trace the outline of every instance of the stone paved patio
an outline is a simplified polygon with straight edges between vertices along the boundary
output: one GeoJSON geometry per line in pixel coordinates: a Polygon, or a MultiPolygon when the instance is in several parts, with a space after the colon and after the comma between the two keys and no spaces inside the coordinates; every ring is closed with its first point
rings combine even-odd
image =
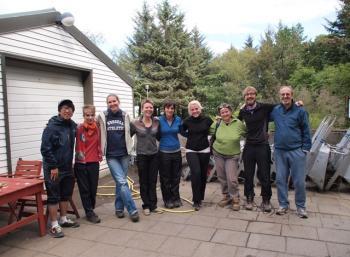
{"type": "MultiPolygon", "coordinates": [[[[54,239],[48,235],[42,238],[38,237],[37,225],[33,224],[0,238],[0,255],[8,257],[34,256],[38,257],[61,256],[65,257],[74,256],[92,257],[103,256],[141,257],[150,256],[169,257],[173,256],[218,257],[275,257],[310,256],[321,257],[325,256],[340,257],[350,257],[350,194],[333,192],[321,193],[308,191],[307,203],[310,218],[305,220],[298,218],[293,211],[282,217],[263,213],[258,210],[234,212],[230,209],[217,207],[216,203],[221,197],[218,183],[213,182],[208,184],[204,206],[200,211],[184,214],[165,213],[146,216],[140,215],[141,219],[139,223],[132,223],[129,218],[119,219],[114,216],[113,198],[106,199],[96,210],[103,220],[99,225],[92,225],[83,218],[80,219],[80,228],[64,230],[66,236],[61,239],[54,239]]],[[[190,198],[191,191],[189,182],[181,182],[181,193],[183,197],[190,198]]],[[[276,192],[273,188],[273,205],[277,208],[276,192]]],[[[191,208],[189,204],[184,203],[183,210],[191,208]]],[[[141,201],[137,199],[137,206],[141,207],[141,201]]],[[[290,198],[293,202],[293,192],[290,192],[290,198]]],[[[260,198],[255,201],[260,205],[260,198]]]]}

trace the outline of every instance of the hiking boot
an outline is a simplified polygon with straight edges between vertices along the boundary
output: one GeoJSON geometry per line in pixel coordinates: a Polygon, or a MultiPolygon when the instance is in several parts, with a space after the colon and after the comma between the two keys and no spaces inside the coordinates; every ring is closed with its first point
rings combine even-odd
{"type": "Polygon", "coordinates": [[[65,222],[61,223],[60,224],[61,227],[72,228],[76,228],[80,226],[80,224],[79,223],[68,218],[67,219],[65,222]]]}
{"type": "Polygon", "coordinates": [[[176,199],[173,203],[173,207],[175,208],[178,208],[182,206],[183,205],[181,200],[179,198],[177,201],[176,199]]]}
{"type": "Polygon", "coordinates": [[[272,204],[271,206],[270,200],[266,199],[263,199],[261,206],[262,211],[265,212],[271,212],[272,208],[272,204]]]}
{"type": "Polygon", "coordinates": [[[276,215],[280,215],[281,216],[287,214],[288,210],[288,207],[279,207],[277,211],[276,210],[276,215]]]}
{"type": "Polygon", "coordinates": [[[156,208],[150,211],[153,213],[160,214],[162,214],[164,211],[163,210],[157,207],[158,208],[156,208]]]}
{"type": "Polygon", "coordinates": [[[56,238],[60,238],[64,237],[64,234],[60,225],[56,225],[58,226],[51,227],[49,232],[52,237],[56,238]]]}
{"type": "Polygon", "coordinates": [[[147,207],[146,209],[143,209],[143,213],[145,216],[149,216],[150,215],[150,211],[147,207]]]}
{"type": "Polygon", "coordinates": [[[87,215],[86,218],[89,222],[96,224],[101,222],[101,219],[94,213],[90,214],[92,215],[87,215]]]}
{"type": "Polygon", "coordinates": [[[227,195],[223,197],[224,198],[220,200],[217,205],[223,208],[224,207],[232,203],[232,199],[228,196],[227,195]]]}
{"type": "Polygon", "coordinates": [[[237,198],[233,198],[232,205],[232,209],[235,211],[239,211],[240,209],[240,199],[236,197],[237,198]]]}
{"type": "Polygon", "coordinates": [[[200,204],[198,203],[193,203],[193,207],[195,211],[199,211],[200,209],[200,204]]]}
{"type": "Polygon", "coordinates": [[[138,222],[139,220],[139,215],[137,211],[134,212],[134,213],[130,215],[130,220],[131,218],[132,222],[138,222]]]}
{"type": "Polygon", "coordinates": [[[124,218],[125,214],[124,216],[124,211],[117,211],[119,210],[115,211],[115,215],[119,218],[124,218]]]}
{"type": "Polygon", "coordinates": [[[308,215],[305,209],[303,208],[297,208],[296,213],[298,217],[306,219],[308,218],[308,215]]]}
{"type": "Polygon", "coordinates": [[[246,202],[245,209],[248,210],[253,210],[253,197],[249,196],[248,196],[246,200],[246,202]]]}

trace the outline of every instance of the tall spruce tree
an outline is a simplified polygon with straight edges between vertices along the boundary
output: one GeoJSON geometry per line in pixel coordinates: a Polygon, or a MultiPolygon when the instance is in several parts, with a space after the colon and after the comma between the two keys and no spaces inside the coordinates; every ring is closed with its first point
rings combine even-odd
{"type": "Polygon", "coordinates": [[[196,28],[189,32],[186,29],[184,23],[184,13],[180,12],[176,6],[171,6],[168,0],[166,0],[157,6],[155,15],[153,16],[148,6],[144,3],[142,11],[138,13],[134,20],[135,24],[134,34],[128,39],[127,54],[121,58],[122,62],[121,65],[128,68],[133,67],[133,71],[128,72],[133,76],[136,86],[134,90],[144,96],[146,95],[145,88],[147,84],[149,87],[149,97],[153,99],[156,104],[160,104],[165,98],[171,98],[176,100],[179,104],[184,105],[193,97],[193,91],[196,85],[197,79],[206,72],[208,63],[211,58],[211,54],[204,44],[204,39],[196,28]]]}

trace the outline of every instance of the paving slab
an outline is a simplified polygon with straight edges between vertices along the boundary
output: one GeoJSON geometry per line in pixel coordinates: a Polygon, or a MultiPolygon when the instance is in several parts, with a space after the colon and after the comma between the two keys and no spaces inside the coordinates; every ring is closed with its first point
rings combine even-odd
{"type": "Polygon", "coordinates": [[[201,242],[196,240],[180,238],[173,237],[169,237],[162,245],[159,249],[158,251],[161,253],[170,254],[177,256],[192,256],[200,244],[201,242]]]}
{"type": "Polygon", "coordinates": [[[311,239],[318,240],[317,229],[313,227],[309,227],[296,225],[282,225],[282,230],[281,235],[284,236],[300,238],[311,239]]]}
{"type": "Polygon", "coordinates": [[[60,240],[59,244],[58,244],[46,252],[53,255],[55,255],[65,257],[74,257],[80,255],[89,250],[93,245],[94,244],[90,241],[79,239],[66,237],[59,239],[55,238],[55,240],[60,240]]]}
{"type": "Polygon", "coordinates": [[[202,242],[195,252],[193,256],[194,257],[221,257],[234,257],[238,247],[234,246],[207,242],[202,242]]]}
{"type": "Polygon", "coordinates": [[[16,247],[9,249],[1,254],[5,257],[30,257],[35,256],[37,252],[30,250],[17,248],[16,247]]]}
{"type": "Polygon", "coordinates": [[[331,215],[323,214],[325,215],[321,215],[321,220],[323,227],[328,228],[334,229],[349,230],[350,232],[350,217],[335,215],[331,215]]]}
{"type": "MultiPolygon", "coordinates": [[[[186,222],[186,224],[193,225],[209,227],[215,227],[219,220],[219,218],[211,216],[206,216],[199,214],[198,215],[194,215],[189,218],[186,222]]],[[[199,210],[198,214],[200,212],[199,210]]]]}
{"type": "Polygon", "coordinates": [[[131,237],[129,241],[125,244],[126,247],[131,248],[142,250],[146,250],[153,251],[158,249],[163,243],[167,238],[167,236],[155,234],[147,233],[137,233],[132,237],[131,237]]]}
{"type": "Polygon", "coordinates": [[[237,253],[236,251],[235,257],[248,257],[246,256],[253,257],[277,257],[278,253],[278,252],[269,251],[259,250],[256,249],[239,247],[237,253]]]}
{"type": "Polygon", "coordinates": [[[81,255],[78,257],[93,257],[100,256],[119,257],[123,256],[123,254],[122,254],[125,248],[126,247],[117,246],[108,244],[100,243],[96,243],[87,251],[86,251],[81,255]]]}
{"type": "Polygon", "coordinates": [[[217,230],[213,237],[211,241],[215,243],[219,243],[231,245],[242,246],[246,246],[247,241],[249,234],[250,233],[234,231],[229,230],[217,229],[217,230]]]}
{"type": "Polygon", "coordinates": [[[215,226],[216,228],[229,230],[240,231],[246,231],[248,225],[248,221],[244,220],[237,219],[221,218],[215,226]]]}
{"type": "Polygon", "coordinates": [[[216,231],[216,229],[214,228],[199,226],[188,225],[177,235],[180,237],[188,238],[203,241],[210,241],[216,231]]]}
{"type": "Polygon", "coordinates": [[[350,245],[340,244],[331,243],[327,243],[327,247],[331,257],[345,257],[350,256],[350,245]]]}
{"type": "Polygon", "coordinates": [[[136,235],[137,232],[133,231],[124,230],[120,229],[113,229],[99,236],[98,240],[103,243],[115,245],[120,246],[125,246],[126,244],[130,239],[131,238],[136,235]]]}
{"type": "Polygon", "coordinates": [[[325,242],[312,240],[303,239],[291,238],[287,238],[287,253],[299,255],[301,255],[319,257],[327,257],[329,256],[326,244],[325,242]]]}
{"type": "Polygon", "coordinates": [[[341,243],[350,244],[350,231],[340,230],[324,228],[318,228],[318,233],[320,240],[331,242],[341,243]]]}
{"type": "Polygon", "coordinates": [[[185,225],[183,224],[179,224],[168,222],[159,222],[157,223],[149,229],[149,232],[153,233],[166,235],[173,236],[177,235],[179,232],[185,228],[185,225]]]}
{"type": "Polygon", "coordinates": [[[247,232],[259,233],[263,234],[274,235],[280,235],[281,233],[281,224],[272,223],[262,222],[249,222],[248,229],[247,227],[247,232]]]}
{"type": "Polygon", "coordinates": [[[159,257],[159,254],[156,252],[141,250],[131,248],[127,248],[122,252],[122,256],[125,257],[159,257]]]}
{"type": "Polygon", "coordinates": [[[248,242],[247,247],[271,251],[285,252],[286,246],[286,241],[285,237],[271,235],[255,234],[250,234],[248,242]]]}
{"type": "Polygon", "coordinates": [[[239,211],[232,211],[228,214],[228,218],[237,219],[239,219],[251,221],[256,221],[259,213],[254,211],[241,210],[239,211]]]}

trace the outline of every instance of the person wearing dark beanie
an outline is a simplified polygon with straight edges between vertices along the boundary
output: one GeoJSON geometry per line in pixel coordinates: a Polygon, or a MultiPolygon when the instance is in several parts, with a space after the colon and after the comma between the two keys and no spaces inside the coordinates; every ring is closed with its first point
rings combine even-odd
{"type": "Polygon", "coordinates": [[[47,199],[50,221],[51,219],[50,234],[56,238],[64,237],[62,227],[78,227],[79,223],[68,218],[67,217],[68,200],[72,195],[75,181],[74,177],[72,164],[76,130],[76,124],[71,118],[75,110],[73,102],[68,99],[66,99],[59,102],[58,107],[58,115],[54,116],[49,120],[47,125],[42,134],[41,152],[43,159],[43,166],[45,185],[48,197],[47,199]],[[60,210],[60,218],[58,221],[57,217],[58,207],[60,210]]]}

